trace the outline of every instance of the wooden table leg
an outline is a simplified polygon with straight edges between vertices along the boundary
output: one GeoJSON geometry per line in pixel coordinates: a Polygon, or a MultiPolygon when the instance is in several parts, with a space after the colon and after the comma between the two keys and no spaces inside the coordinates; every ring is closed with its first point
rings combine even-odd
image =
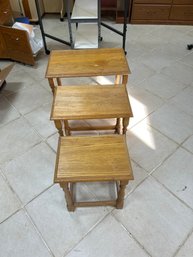
{"type": "Polygon", "coordinates": [[[120,134],[121,132],[121,119],[119,118],[117,118],[115,128],[115,132],[116,134],[120,134]]]}
{"type": "Polygon", "coordinates": [[[60,120],[54,120],[55,126],[58,131],[59,135],[62,136],[63,136],[63,133],[62,124],[60,120]]]}
{"type": "Polygon", "coordinates": [[[48,78],[48,81],[53,94],[54,94],[55,89],[54,80],[53,78],[48,78]]]}
{"type": "Polygon", "coordinates": [[[123,118],[123,128],[122,133],[125,134],[126,134],[127,128],[129,124],[129,118],[123,118]]]}
{"type": "Polygon", "coordinates": [[[68,211],[69,211],[73,212],[75,209],[75,208],[72,196],[70,192],[70,190],[68,186],[68,183],[61,183],[60,185],[64,191],[67,204],[68,211]]]}
{"type": "Polygon", "coordinates": [[[123,75],[122,78],[122,84],[127,85],[128,79],[128,75],[123,75]]]}
{"type": "Polygon", "coordinates": [[[125,190],[126,186],[128,183],[128,181],[120,181],[120,186],[119,186],[120,188],[119,189],[117,201],[116,206],[117,209],[122,209],[123,207],[124,202],[125,190]]]}
{"type": "Polygon", "coordinates": [[[58,86],[62,86],[61,79],[59,78],[56,79],[57,81],[58,86]]]}
{"type": "Polygon", "coordinates": [[[115,84],[121,84],[122,76],[120,75],[116,75],[115,78],[115,84]]]}
{"type": "Polygon", "coordinates": [[[66,136],[70,136],[71,134],[70,128],[68,122],[68,120],[64,120],[64,127],[66,136]]]}

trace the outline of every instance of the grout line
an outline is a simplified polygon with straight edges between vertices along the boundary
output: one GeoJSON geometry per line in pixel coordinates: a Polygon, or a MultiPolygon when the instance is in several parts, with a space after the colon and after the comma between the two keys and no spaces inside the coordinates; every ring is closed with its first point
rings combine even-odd
{"type": "Polygon", "coordinates": [[[153,257],[146,249],[137,239],[129,230],[129,229],[126,228],[116,216],[112,213],[112,215],[116,221],[120,224],[129,235],[132,239],[133,238],[134,241],[139,245],[141,249],[145,251],[147,253],[149,257],[153,257]]]}
{"type": "Polygon", "coordinates": [[[178,249],[177,249],[172,257],[175,257],[179,252],[188,240],[192,234],[193,232],[193,228],[190,232],[189,234],[188,232],[188,234],[181,244],[179,245],[178,249]]]}
{"type": "MultiPolygon", "coordinates": [[[[64,257],[68,255],[75,247],[89,235],[92,231],[102,223],[105,218],[106,220],[106,217],[111,215],[111,211],[109,211],[105,216],[100,219],[102,220],[100,220],[93,225],[83,237],[68,250],[66,252],[63,256],[64,257]]],[[[104,207],[100,207],[101,208],[105,208],[108,212],[108,208],[104,207]]],[[[93,208],[92,206],[91,208],[93,208]]]]}
{"type": "Polygon", "coordinates": [[[55,257],[55,256],[52,252],[46,241],[36,225],[32,218],[25,207],[22,209],[26,212],[25,213],[32,225],[37,234],[40,238],[42,242],[46,248],[53,257],[55,257]]]}
{"type": "Polygon", "coordinates": [[[45,189],[35,196],[29,201],[27,203],[23,204],[23,208],[26,208],[28,204],[29,204],[35,200],[39,197],[41,197],[42,193],[43,194],[55,185],[53,182],[51,185],[45,188],[45,189]]]}
{"type": "Polygon", "coordinates": [[[165,189],[178,200],[190,210],[193,212],[193,207],[189,206],[186,202],[181,199],[176,195],[175,194],[175,193],[171,191],[171,190],[162,183],[155,177],[151,175],[149,176],[153,177],[161,186],[165,187],[163,188],[165,189]]]}

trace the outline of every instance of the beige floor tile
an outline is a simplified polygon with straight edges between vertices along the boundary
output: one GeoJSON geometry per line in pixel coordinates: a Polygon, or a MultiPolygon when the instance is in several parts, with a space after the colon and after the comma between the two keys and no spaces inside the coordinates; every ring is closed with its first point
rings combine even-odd
{"type": "Polygon", "coordinates": [[[153,178],[149,178],[138,187],[134,192],[134,193],[127,198],[125,206],[123,210],[115,210],[113,213],[116,217],[128,230],[145,248],[153,257],[171,257],[193,228],[193,212],[185,206],[166,190],[157,182],[153,178]]]}
{"type": "Polygon", "coordinates": [[[79,243],[66,257],[97,257],[99,256],[104,257],[109,256],[113,257],[122,256],[128,256],[147,257],[148,255],[134,240],[124,228],[110,215],[106,218],[79,243]]]}
{"type": "Polygon", "coordinates": [[[146,79],[154,75],[155,74],[155,70],[154,70],[143,64],[137,63],[135,68],[131,70],[132,72],[130,76],[129,77],[129,83],[131,83],[133,85],[137,85],[141,82],[142,82],[146,79]]]}
{"type": "Polygon", "coordinates": [[[155,130],[144,122],[141,123],[135,126],[127,132],[127,144],[129,149],[130,157],[137,163],[147,171],[150,172],[164,161],[164,159],[174,152],[177,147],[177,144],[167,138],[160,133],[155,130]]]}
{"type": "Polygon", "coordinates": [[[142,44],[136,44],[136,41],[134,40],[129,40],[128,45],[127,54],[126,58],[127,56],[128,63],[129,63],[133,60],[135,60],[144,55],[147,51],[146,52],[146,47],[142,44]]]}
{"type": "Polygon", "coordinates": [[[177,62],[168,67],[163,68],[160,72],[166,75],[167,75],[173,79],[178,81],[179,82],[183,83],[187,85],[190,85],[192,83],[193,79],[193,67],[187,66],[189,65],[184,64],[181,62],[177,62]]]}
{"type": "Polygon", "coordinates": [[[40,82],[45,79],[46,68],[47,66],[48,56],[46,56],[47,61],[40,62],[36,62],[35,65],[35,66],[24,67],[25,73],[32,77],[33,77],[33,79],[37,82],[35,83],[40,82]]]}
{"type": "Polygon", "coordinates": [[[44,142],[34,147],[18,158],[10,162],[5,166],[3,168],[4,173],[8,180],[10,184],[21,200],[23,204],[27,203],[47,188],[53,184],[54,171],[55,165],[55,154],[44,142]]]}
{"type": "Polygon", "coordinates": [[[15,212],[20,208],[21,208],[21,204],[19,200],[6,181],[0,173],[0,191],[1,189],[0,198],[0,210],[1,208],[0,215],[0,223],[2,222],[11,215],[15,212]]]}
{"type": "Polygon", "coordinates": [[[6,80],[7,84],[5,88],[3,89],[2,94],[7,95],[9,95],[20,91],[26,89],[31,88],[31,87],[35,82],[34,78],[24,71],[23,66],[19,68],[17,69],[19,70],[11,71],[10,73],[6,80]]]}
{"type": "Polygon", "coordinates": [[[191,234],[191,235],[187,240],[180,250],[177,254],[176,257],[191,257],[193,252],[193,234],[191,234]]]}
{"type": "Polygon", "coordinates": [[[172,26],[165,25],[163,26],[159,26],[159,28],[153,32],[153,36],[159,40],[161,44],[169,43],[171,44],[175,44],[182,47],[185,49],[187,44],[190,42],[192,42],[192,40],[191,36],[187,34],[188,30],[191,30],[190,27],[186,26],[187,30],[183,27],[180,29],[179,27],[181,26],[177,26],[177,29],[172,28],[172,26]]]}
{"type": "Polygon", "coordinates": [[[133,171],[134,179],[134,180],[129,181],[129,182],[126,188],[125,193],[125,197],[135,189],[146,177],[147,179],[148,174],[145,170],[135,163],[133,162],[131,162],[133,171]]]}
{"type": "MultiPolygon", "coordinates": [[[[56,257],[60,257],[62,256],[79,242],[81,238],[85,236],[92,228],[98,222],[108,213],[106,208],[99,207],[95,208],[77,208],[73,213],[67,211],[66,207],[66,203],[64,197],[63,190],[56,185],[37,198],[27,206],[27,210],[50,248],[56,257]]],[[[84,188],[80,191],[84,194],[88,195],[88,192],[85,192],[84,188]]]]}
{"type": "Polygon", "coordinates": [[[193,135],[185,141],[182,146],[193,153],[193,135]]]}
{"type": "Polygon", "coordinates": [[[26,89],[24,90],[11,95],[7,96],[8,101],[17,109],[18,109],[21,114],[26,114],[41,106],[42,105],[52,101],[52,95],[42,87],[41,86],[37,86],[34,84],[30,89],[26,89]]]}
{"type": "Polygon", "coordinates": [[[168,44],[163,44],[150,52],[144,55],[140,58],[141,62],[143,63],[150,68],[156,70],[157,72],[161,70],[162,68],[170,66],[174,61],[181,58],[185,55],[187,54],[187,50],[184,48],[182,48],[176,44],[166,43],[168,44]]]}
{"type": "Polygon", "coordinates": [[[11,121],[20,117],[20,115],[18,111],[12,106],[9,103],[3,96],[0,96],[0,126],[2,126],[11,121]]]}
{"type": "Polygon", "coordinates": [[[171,191],[182,200],[192,208],[193,208],[193,196],[192,198],[193,192],[192,184],[193,180],[193,174],[192,170],[193,164],[193,154],[192,154],[181,148],[179,148],[176,152],[159,167],[153,174],[155,177],[171,191]]]}
{"type": "Polygon", "coordinates": [[[47,142],[52,149],[56,152],[58,147],[58,143],[59,135],[58,133],[53,134],[55,135],[50,136],[47,140],[47,142]]]}
{"type": "Polygon", "coordinates": [[[0,251],[3,255],[3,257],[8,257],[12,256],[17,257],[27,257],[25,256],[32,257],[36,256],[39,257],[49,257],[53,256],[51,255],[39,236],[27,216],[23,211],[20,211],[10,218],[3,223],[0,227],[0,251]]]}
{"type": "Polygon", "coordinates": [[[193,87],[189,86],[191,87],[189,87],[185,89],[180,93],[170,100],[170,103],[174,104],[174,105],[188,114],[191,114],[193,117],[193,87]]]}
{"type": "Polygon", "coordinates": [[[181,143],[192,134],[193,128],[193,121],[192,116],[189,115],[179,109],[180,107],[179,108],[174,106],[170,104],[165,104],[163,106],[148,117],[147,122],[152,126],[167,136],[175,141],[180,144],[181,143]]]}
{"type": "Polygon", "coordinates": [[[32,126],[32,127],[36,129],[37,131],[41,136],[41,137],[46,138],[57,132],[56,128],[55,127],[54,122],[50,120],[51,109],[51,105],[50,103],[43,106],[42,106],[31,112],[26,115],[25,116],[25,117],[32,126]]]}
{"type": "Polygon", "coordinates": [[[182,83],[172,79],[169,77],[163,74],[155,74],[155,75],[146,80],[139,85],[141,87],[162,98],[162,99],[167,100],[176,95],[182,90],[186,87],[186,85],[182,83]]]}
{"type": "Polygon", "coordinates": [[[142,88],[134,87],[127,86],[128,93],[132,110],[133,114],[133,116],[134,117],[130,118],[129,124],[129,128],[133,127],[133,126],[146,117],[151,113],[156,110],[164,103],[162,99],[159,97],[152,94],[146,90],[142,88]]]}
{"type": "Polygon", "coordinates": [[[89,191],[93,196],[95,200],[103,201],[108,200],[115,200],[116,198],[116,186],[114,182],[86,182],[88,183],[84,183],[84,184],[87,188],[89,191]]]}
{"type": "Polygon", "coordinates": [[[1,153],[0,164],[7,162],[20,155],[36,144],[40,142],[40,138],[34,131],[27,123],[23,118],[22,118],[15,120],[0,128],[0,140],[1,144],[3,147],[1,149],[1,153]]]}
{"type": "Polygon", "coordinates": [[[187,64],[193,67],[193,54],[191,51],[190,54],[189,54],[184,57],[180,59],[180,62],[184,62],[182,63],[187,64]]]}

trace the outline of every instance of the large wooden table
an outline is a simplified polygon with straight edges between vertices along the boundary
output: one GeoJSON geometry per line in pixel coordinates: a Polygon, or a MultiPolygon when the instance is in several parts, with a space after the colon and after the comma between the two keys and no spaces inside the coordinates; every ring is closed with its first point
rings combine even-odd
{"type": "Polygon", "coordinates": [[[130,117],[133,116],[128,95],[127,90],[125,85],[105,85],[101,86],[97,85],[83,85],[73,86],[69,86],[57,87],[55,91],[52,108],[51,115],[51,120],[54,120],[56,128],[57,128],[60,135],[63,135],[63,126],[65,129],[65,134],[70,136],[71,131],[90,130],[115,130],[115,132],[120,134],[122,129],[122,133],[125,134],[126,132],[130,117]],[[71,120],[77,120],[100,119],[110,119],[113,118],[117,119],[116,125],[106,126],[78,127],[70,127],[68,121],[71,120]]]}
{"type": "Polygon", "coordinates": [[[56,85],[62,85],[61,78],[87,77],[106,76],[115,75],[115,84],[127,84],[128,76],[130,73],[130,71],[125,54],[122,48],[104,48],[102,49],[97,49],[75,50],[52,50],[48,63],[46,74],[46,78],[48,78],[49,83],[53,93],[56,85]]]}
{"type": "Polygon", "coordinates": [[[105,206],[107,205],[114,206],[119,209],[123,208],[125,188],[129,181],[129,180],[133,180],[133,173],[127,148],[125,136],[121,135],[108,135],[104,136],[92,136],[70,137],[60,137],[58,145],[58,149],[56,163],[54,181],[55,183],[59,183],[64,190],[67,203],[67,207],[69,211],[74,211],[76,207],[99,206],[105,206]],[[99,181],[112,181],[117,182],[117,199],[108,201],[86,202],[75,202],[73,195],[73,184],[77,182],[96,182],[99,181]]]}

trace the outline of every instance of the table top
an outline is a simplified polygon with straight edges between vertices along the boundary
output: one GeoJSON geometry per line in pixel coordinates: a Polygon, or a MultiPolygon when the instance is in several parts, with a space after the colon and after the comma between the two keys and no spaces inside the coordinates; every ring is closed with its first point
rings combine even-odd
{"type": "Polygon", "coordinates": [[[128,95],[127,90],[125,85],[80,85],[76,86],[58,86],[55,91],[51,114],[51,120],[56,120],[60,119],[67,120],[78,120],[89,119],[122,118],[131,117],[133,116],[128,95]]]}
{"type": "Polygon", "coordinates": [[[75,50],[53,50],[50,55],[47,68],[46,74],[46,78],[55,78],[76,77],[87,77],[109,75],[126,75],[131,73],[126,59],[125,54],[122,48],[103,48],[101,49],[97,49],[75,50]]]}
{"type": "Polygon", "coordinates": [[[133,179],[132,169],[128,152],[127,147],[126,140],[125,136],[121,135],[102,135],[100,136],[62,137],[61,136],[59,140],[56,164],[54,181],[55,183],[68,182],[81,182],[104,181],[131,180],[133,179]]]}

